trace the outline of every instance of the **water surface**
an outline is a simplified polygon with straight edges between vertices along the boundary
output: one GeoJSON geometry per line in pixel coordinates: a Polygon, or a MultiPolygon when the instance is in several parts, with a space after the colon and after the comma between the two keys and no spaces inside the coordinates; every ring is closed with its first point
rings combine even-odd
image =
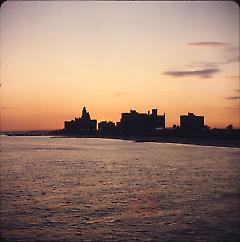
{"type": "Polygon", "coordinates": [[[130,141],[103,139],[33,137],[9,137],[1,136],[1,236],[10,241],[139,241],[218,242],[234,242],[239,240],[240,209],[239,174],[240,168],[239,159],[240,149],[157,143],[137,143],[130,141]]]}

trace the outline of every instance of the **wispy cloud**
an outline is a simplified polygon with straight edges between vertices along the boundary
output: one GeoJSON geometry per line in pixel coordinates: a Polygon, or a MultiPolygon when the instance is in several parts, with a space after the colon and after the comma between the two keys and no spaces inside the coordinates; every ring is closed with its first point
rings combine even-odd
{"type": "MultiPolygon", "coordinates": [[[[198,47],[214,47],[212,48],[219,47],[221,50],[222,56],[220,59],[213,62],[211,61],[204,61],[193,64],[192,65],[193,70],[181,70],[176,70],[166,71],[162,73],[173,77],[181,77],[196,76],[202,78],[210,78],[221,70],[220,66],[236,62],[239,62],[239,47],[234,46],[233,44],[227,42],[223,42],[215,41],[217,42],[209,41],[202,41],[198,42],[190,42],[186,44],[187,46],[198,47]]],[[[228,78],[235,79],[240,78],[235,76],[234,77],[230,77],[228,78]]]]}
{"type": "Polygon", "coordinates": [[[240,96],[229,96],[231,97],[226,97],[226,99],[233,100],[240,99],[240,96]]]}
{"type": "Polygon", "coordinates": [[[240,76],[236,75],[237,76],[233,75],[231,76],[227,76],[228,79],[236,80],[240,80],[240,76]]]}
{"type": "Polygon", "coordinates": [[[220,47],[222,51],[222,60],[221,60],[216,63],[221,64],[227,64],[237,62],[239,62],[240,58],[239,54],[240,52],[240,48],[230,43],[224,42],[205,42],[201,41],[203,42],[193,42],[187,43],[187,46],[196,47],[211,47],[215,48],[216,47],[220,47]]]}
{"type": "Polygon", "coordinates": [[[204,41],[200,42],[193,42],[187,43],[187,46],[198,47],[225,47],[230,45],[229,43],[225,42],[211,42],[204,41]]]}
{"type": "Polygon", "coordinates": [[[159,91],[159,93],[168,94],[173,94],[180,93],[180,91],[159,91]]]}
{"type": "Polygon", "coordinates": [[[231,46],[227,48],[226,47],[224,54],[224,61],[223,59],[222,64],[226,64],[238,62],[240,61],[240,48],[235,46],[231,46]]]}
{"type": "MultiPolygon", "coordinates": [[[[240,99],[240,95],[238,94],[233,95],[235,96],[231,96],[225,97],[225,99],[232,100],[236,100],[240,99]]],[[[240,89],[235,89],[234,92],[237,93],[235,92],[240,93],[240,89]]]]}
{"type": "Polygon", "coordinates": [[[115,92],[114,95],[120,97],[118,96],[123,96],[127,95],[127,92],[123,92],[117,91],[119,92],[115,92]]]}
{"type": "Polygon", "coordinates": [[[224,106],[224,108],[234,111],[238,111],[239,113],[239,106],[224,106]]]}
{"type": "Polygon", "coordinates": [[[218,68],[208,68],[206,69],[195,70],[177,71],[167,71],[163,73],[163,74],[175,77],[182,77],[193,76],[197,76],[201,78],[209,78],[216,73],[220,71],[218,68]]]}
{"type": "Polygon", "coordinates": [[[5,106],[1,106],[1,108],[0,106],[1,110],[15,110],[16,111],[21,109],[17,107],[5,106]]]}

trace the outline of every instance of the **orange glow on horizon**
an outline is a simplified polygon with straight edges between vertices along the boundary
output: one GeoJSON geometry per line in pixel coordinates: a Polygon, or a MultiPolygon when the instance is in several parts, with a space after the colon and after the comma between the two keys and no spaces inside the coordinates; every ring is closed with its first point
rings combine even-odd
{"type": "Polygon", "coordinates": [[[145,113],[153,108],[158,108],[158,114],[166,113],[166,127],[170,127],[174,124],[179,124],[179,116],[188,112],[205,116],[205,123],[211,127],[224,128],[231,123],[235,128],[240,128],[240,100],[239,67],[239,7],[233,2],[101,2],[55,1],[51,2],[5,1],[1,8],[1,101],[1,130],[45,130],[60,129],[64,127],[64,121],[79,117],[83,106],[86,106],[92,118],[101,121],[106,120],[116,122],[120,120],[122,112],[129,112],[130,108],[145,113]]]}

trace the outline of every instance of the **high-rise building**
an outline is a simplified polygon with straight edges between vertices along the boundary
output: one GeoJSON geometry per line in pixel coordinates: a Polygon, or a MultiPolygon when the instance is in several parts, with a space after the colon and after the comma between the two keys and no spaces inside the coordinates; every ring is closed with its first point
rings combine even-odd
{"type": "Polygon", "coordinates": [[[180,127],[185,130],[194,131],[202,131],[204,127],[204,116],[197,116],[192,113],[188,112],[188,115],[181,115],[180,118],[180,127]]]}
{"type": "Polygon", "coordinates": [[[152,132],[155,130],[165,128],[165,114],[163,115],[158,115],[157,113],[157,109],[152,109],[152,113],[150,115],[150,112],[146,113],[139,113],[135,110],[130,110],[130,113],[122,113],[122,116],[120,122],[118,123],[118,127],[121,133],[128,134],[136,134],[152,132]]]}
{"type": "Polygon", "coordinates": [[[106,122],[108,121],[101,121],[103,122],[99,122],[98,125],[98,131],[103,134],[105,133],[107,134],[111,134],[116,132],[116,127],[115,123],[114,123],[110,121],[106,122]]]}
{"type": "Polygon", "coordinates": [[[85,106],[84,108],[83,106],[82,114],[80,118],[76,118],[73,120],[69,121],[65,121],[64,130],[65,132],[70,133],[91,133],[96,131],[97,124],[97,120],[91,120],[90,115],[87,111],[85,106]]]}

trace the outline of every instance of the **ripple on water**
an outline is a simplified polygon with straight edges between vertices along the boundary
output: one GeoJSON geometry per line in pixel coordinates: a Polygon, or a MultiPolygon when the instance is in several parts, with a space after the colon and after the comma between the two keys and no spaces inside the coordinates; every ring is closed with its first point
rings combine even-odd
{"type": "Polygon", "coordinates": [[[239,210],[239,176],[240,164],[236,161],[239,155],[239,150],[233,149],[218,149],[214,147],[207,147],[185,146],[148,143],[120,142],[112,140],[58,139],[40,138],[16,139],[15,144],[12,136],[13,141],[4,143],[2,155],[1,170],[1,231],[4,238],[14,241],[129,241],[137,240],[141,241],[184,242],[188,241],[203,242],[236,241],[239,237],[239,225],[240,221],[239,210]],[[21,139],[21,146],[17,145],[21,139]]]}

